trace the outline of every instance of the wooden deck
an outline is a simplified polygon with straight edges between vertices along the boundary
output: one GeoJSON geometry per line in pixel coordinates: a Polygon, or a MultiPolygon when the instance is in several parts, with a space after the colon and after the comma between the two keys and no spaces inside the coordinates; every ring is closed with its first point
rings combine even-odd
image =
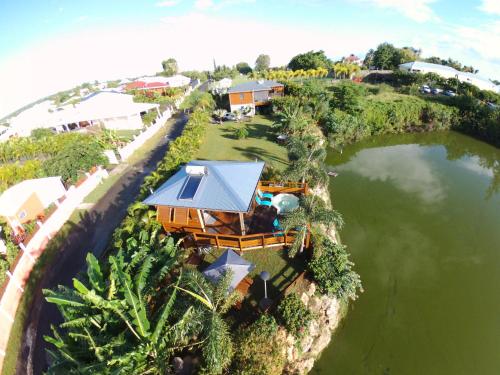
{"type": "MultiPolygon", "coordinates": [[[[219,248],[229,248],[234,249],[240,252],[255,249],[273,247],[279,247],[291,245],[295,239],[297,231],[289,231],[288,233],[282,232],[263,233],[246,235],[230,235],[206,233],[192,233],[195,243],[199,246],[211,246],[219,248]]],[[[309,232],[306,239],[306,249],[309,244],[309,232]]]]}
{"type": "MultiPolygon", "coordinates": [[[[190,208],[157,206],[158,218],[167,232],[178,232],[191,234],[195,245],[200,246],[211,246],[236,249],[241,252],[247,250],[260,248],[290,245],[294,241],[296,232],[292,231],[286,232],[274,232],[273,221],[278,217],[276,207],[257,205],[254,201],[251,210],[247,213],[242,213],[244,221],[244,233],[242,229],[239,213],[235,212],[230,212],[199,210],[190,208]]],[[[259,181],[258,187],[261,191],[275,194],[284,193],[299,195],[308,194],[308,183],[259,181]]],[[[309,233],[306,240],[306,248],[309,243],[309,233]]]]}

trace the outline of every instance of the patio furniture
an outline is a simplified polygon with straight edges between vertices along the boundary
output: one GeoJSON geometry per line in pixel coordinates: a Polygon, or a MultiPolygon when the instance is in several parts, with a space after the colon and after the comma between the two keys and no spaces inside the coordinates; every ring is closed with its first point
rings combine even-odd
{"type": "Polygon", "coordinates": [[[271,201],[272,205],[277,209],[277,214],[283,214],[295,210],[299,205],[299,198],[292,194],[286,193],[282,193],[273,197],[271,201]]]}
{"type": "Polygon", "coordinates": [[[263,192],[259,189],[257,189],[256,192],[258,196],[262,199],[272,199],[274,195],[271,193],[267,193],[263,192]]]}
{"type": "Polygon", "coordinates": [[[272,224],[273,224],[273,226],[274,230],[279,231],[283,231],[283,229],[278,219],[279,218],[275,218],[272,224]]]}
{"type": "Polygon", "coordinates": [[[267,200],[264,200],[260,199],[258,195],[256,195],[255,198],[256,203],[259,205],[268,206],[272,206],[272,202],[267,200]]]}
{"type": "Polygon", "coordinates": [[[210,281],[217,282],[228,270],[232,270],[232,279],[228,291],[231,292],[237,288],[242,280],[255,268],[255,265],[240,256],[232,250],[228,249],[217,259],[202,272],[210,281]]]}

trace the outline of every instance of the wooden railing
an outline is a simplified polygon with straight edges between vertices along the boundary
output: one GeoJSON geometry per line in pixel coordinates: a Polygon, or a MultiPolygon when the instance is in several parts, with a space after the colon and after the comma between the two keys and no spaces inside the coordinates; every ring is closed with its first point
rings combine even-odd
{"type": "Polygon", "coordinates": [[[259,181],[258,185],[259,189],[266,192],[275,193],[295,193],[308,194],[308,184],[299,182],[287,182],[265,181],[259,181]]]}
{"type": "Polygon", "coordinates": [[[281,246],[293,244],[297,232],[293,231],[289,231],[288,233],[282,232],[266,233],[262,233],[250,235],[230,235],[207,233],[192,233],[195,241],[198,245],[205,246],[212,246],[220,248],[230,248],[242,251],[267,247],[281,246]]]}

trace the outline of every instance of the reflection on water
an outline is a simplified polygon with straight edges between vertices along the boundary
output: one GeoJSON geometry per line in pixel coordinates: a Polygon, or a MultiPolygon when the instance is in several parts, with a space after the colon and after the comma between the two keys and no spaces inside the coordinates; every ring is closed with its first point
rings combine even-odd
{"type": "Polygon", "coordinates": [[[500,300],[498,290],[500,278],[500,151],[486,144],[453,132],[389,136],[374,138],[346,148],[342,155],[331,153],[327,161],[340,174],[331,180],[332,203],[344,216],[346,224],[340,235],[349,248],[357,271],[361,276],[365,291],[356,302],[350,304],[350,311],[313,370],[314,374],[328,375],[345,374],[498,374],[500,370],[500,300]]]}
{"type": "Polygon", "coordinates": [[[366,149],[359,152],[347,163],[338,168],[339,171],[353,171],[362,176],[374,181],[385,181],[390,180],[400,189],[405,192],[416,195],[423,203],[432,204],[439,202],[444,198],[445,194],[444,187],[438,174],[434,171],[430,160],[426,157],[427,151],[418,145],[402,145],[379,148],[366,149]]]}

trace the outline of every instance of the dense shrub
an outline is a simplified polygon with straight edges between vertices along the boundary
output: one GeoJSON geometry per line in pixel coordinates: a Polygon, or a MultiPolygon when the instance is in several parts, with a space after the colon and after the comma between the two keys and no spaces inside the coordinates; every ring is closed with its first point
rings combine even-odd
{"type": "Polygon", "coordinates": [[[45,176],[41,160],[29,160],[23,163],[13,163],[0,165],[0,192],[4,191],[11,186],[24,180],[29,179],[43,177],[45,176]]]}
{"type": "Polygon", "coordinates": [[[325,133],[329,135],[330,143],[332,147],[338,147],[350,143],[358,141],[370,135],[371,135],[371,130],[358,116],[354,116],[340,110],[332,110],[320,122],[325,133]]]}
{"type": "Polygon", "coordinates": [[[274,317],[266,314],[260,316],[258,320],[251,325],[240,330],[235,337],[236,342],[235,355],[233,358],[233,363],[234,373],[242,375],[281,375],[286,361],[286,354],[284,350],[285,342],[285,337],[278,334],[278,325],[274,317]]]}
{"type": "MultiPolygon", "coordinates": [[[[6,163],[16,161],[21,161],[31,159],[45,159],[57,154],[69,143],[85,142],[94,139],[94,137],[87,134],[72,132],[57,134],[50,136],[44,132],[45,135],[40,137],[32,137],[14,138],[0,144],[0,163],[6,163]]],[[[36,131],[35,135],[39,134],[36,131]]]]}
{"type": "Polygon", "coordinates": [[[307,333],[308,326],[313,317],[312,313],[310,311],[295,293],[291,293],[284,298],[280,303],[277,309],[277,316],[281,324],[292,334],[296,337],[300,337],[307,333]]]}
{"type": "Polygon", "coordinates": [[[349,256],[344,245],[334,243],[332,240],[325,236],[319,236],[314,239],[315,257],[309,262],[308,266],[314,280],[316,282],[320,292],[325,294],[334,295],[341,299],[356,299],[358,289],[362,289],[361,281],[359,275],[352,270],[354,264],[349,260],[349,256]]]}
{"type": "Polygon", "coordinates": [[[94,166],[99,165],[105,165],[107,160],[103,153],[103,149],[99,143],[91,138],[85,141],[73,142],[68,142],[62,150],[55,156],[44,163],[44,168],[46,176],[61,176],[63,181],[69,183],[73,183],[77,181],[78,177],[89,170],[94,166]]]}
{"type": "Polygon", "coordinates": [[[333,94],[333,98],[331,101],[331,105],[335,108],[340,109],[348,113],[353,114],[358,113],[362,109],[361,102],[361,98],[367,95],[367,91],[364,86],[359,85],[349,81],[344,81],[332,87],[333,94]]]}

